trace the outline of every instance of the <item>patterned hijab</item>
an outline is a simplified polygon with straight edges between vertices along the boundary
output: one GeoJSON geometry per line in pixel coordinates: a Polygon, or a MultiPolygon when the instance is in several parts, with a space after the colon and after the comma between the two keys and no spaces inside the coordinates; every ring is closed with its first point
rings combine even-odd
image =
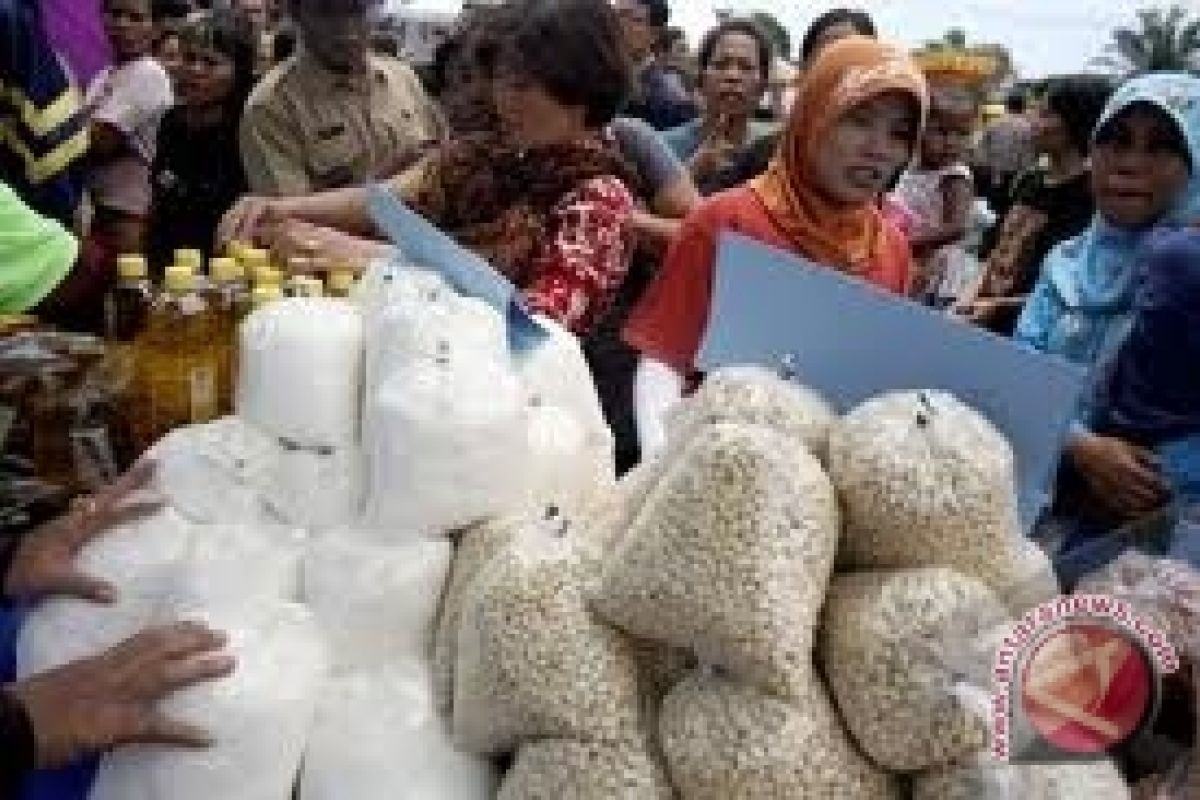
{"type": "Polygon", "coordinates": [[[871,38],[855,36],[840,40],[826,48],[801,78],[791,115],[774,159],[765,174],[749,184],[798,253],[819,263],[852,272],[862,272],[876,260],[884,244],[884,217],[874,203],[849,208],[828,200],[815,186],[815,167],[823,141],[840,118],[857,105],[885,93],[899,91],[910,95],[920,105],[922,121],[927,111],[928,95],[925,78],[905,51],[871,38]]]}

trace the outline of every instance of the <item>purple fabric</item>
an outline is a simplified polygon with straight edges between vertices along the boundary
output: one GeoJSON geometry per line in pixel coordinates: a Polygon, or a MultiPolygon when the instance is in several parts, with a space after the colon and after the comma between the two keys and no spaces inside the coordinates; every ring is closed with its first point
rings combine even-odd
{"type": "Polygon", "coordinates": [[[77,86],[84,87],[88,86],[96,74],[111,63],[111,55],[101,16],[101,0],[41,0],[42,25],[52,46],[69,67],[77,86]]]}

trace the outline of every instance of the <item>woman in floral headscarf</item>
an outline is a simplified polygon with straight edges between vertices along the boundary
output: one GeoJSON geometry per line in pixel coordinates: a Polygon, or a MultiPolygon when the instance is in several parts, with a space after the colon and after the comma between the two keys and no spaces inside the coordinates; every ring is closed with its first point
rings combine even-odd
{"type": "Polygon", "coordinates": [[[775,159],[766,173],[748,185],[713,196],[686,221],[658,277],[635,312],[625,331],[626,340],[643,355],[636,388],[643,453],[652,452],[663,444],[661,418],[667,407],[681,396],[690,374],[709,314],[718,241],[723,232],[734,232],[857,277],[900,295],[907,289],[912,261],[907,241],[879,210],[879,199],[899,170],[911,160],[928,104],[925,79],[904,51],[867,37],[849,37],[829,46],[806,72],[775,159]]]}

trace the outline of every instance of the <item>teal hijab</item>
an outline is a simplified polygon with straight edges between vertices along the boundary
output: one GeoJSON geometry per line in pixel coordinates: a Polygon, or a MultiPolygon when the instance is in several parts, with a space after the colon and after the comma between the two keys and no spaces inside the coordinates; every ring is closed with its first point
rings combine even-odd
{"type": "Polygon", "coordinates": [[[1127,334],[1132,320],[1134,284],[1141,252],[1152,231],[1181,226],[1200,219],[1200,79],[1181,73],[1155,73],[1131,80],[1113,95],[1096,128],[1097,133],[1135,105],[1150,105],[1172,120],[1185,139],[1192,164],[1191,179],[1157,224],[1141,231],[1117,228],[1098,215],[1086,232],[1054,249],[1043,266],[1042,283],[1019,323],[1017,336],[1042,349],[1085,366],[1094,366],[1115,351],[1127,334]]]}

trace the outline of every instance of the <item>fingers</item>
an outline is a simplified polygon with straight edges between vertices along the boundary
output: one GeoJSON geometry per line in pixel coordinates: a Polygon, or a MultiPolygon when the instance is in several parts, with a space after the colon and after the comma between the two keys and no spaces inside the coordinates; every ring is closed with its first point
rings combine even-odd
{"type": "Polygon", "coordinates": [[[112,604],[117,598],[117,592],[115,587],[108,582],[76,570],[72,570],[60,577],[49,581],[45,589],[46,596],[70,597],[101,604],[112,604]]]}
{"type": "Polygon", "coordinates": [[[232,673],[236,667],[236,662],[232,655],[224,654],[210,654],[176,659],[168,661],[162,665],[150,688],[151,698],[156,700],[171,694],[176,691],[198,684],[226,677],[232,673]]]}
{"type": "Polygon", "coordinates": [[[172,720],[160,714],[147,714],[131,736],[125,738],[120,744],[160,745],[196,749],[210,747],[214,742],[213,737],[201,728],[172,720]]]}

